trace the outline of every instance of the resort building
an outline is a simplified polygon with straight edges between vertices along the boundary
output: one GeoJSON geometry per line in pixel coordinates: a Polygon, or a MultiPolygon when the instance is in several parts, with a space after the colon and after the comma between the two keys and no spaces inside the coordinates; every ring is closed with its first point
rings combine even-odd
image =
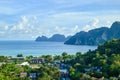
{"type": "Polygon", "coordinates": [[[30,60],[30,63],[33,64],[39,64],[44,62],[44,59],[42,58],[34,58],[30,60]]]}

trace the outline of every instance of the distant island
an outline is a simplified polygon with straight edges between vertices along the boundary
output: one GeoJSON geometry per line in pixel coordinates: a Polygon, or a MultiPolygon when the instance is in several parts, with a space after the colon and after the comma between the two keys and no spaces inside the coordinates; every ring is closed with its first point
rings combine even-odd
{"type": "Polygon", "coordinates": [[[117,21],[113,23],[111,27],[112,28],[103,27],[94,29],[87,32],[83,31],[77,33],[69,39],[67,41],[66,40],[64,44],[77,45],[94,45],[103,44],[105,41],[115,39],[113,38],[119,39],[120,37],[120,22],[118,21],[117,21]]]}
{"type": "Polygon", "coordinates": [[[41,41],[45,41],[58,42],[64,42],[70,38],[72,36],[65,37],[64,35],[58,34],[54,34],[53,36],[49,38],[45,36],[41,36],[40,38],[40,36],[36,38],[36,40],[34,41],[40,42],[41,41]]]}

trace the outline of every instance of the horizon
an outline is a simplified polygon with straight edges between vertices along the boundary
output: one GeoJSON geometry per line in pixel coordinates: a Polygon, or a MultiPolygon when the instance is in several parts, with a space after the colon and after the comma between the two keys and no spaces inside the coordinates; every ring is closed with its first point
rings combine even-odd
{"type": "Polygon", "coordinates": [[[114,21],[120,21],[120,1],[118,0],[110,0],[112,1],[106,0],[103,1],[99,0],[84,1],[78,0],[73,0],[69,1],[63,0],[60,1],[56,0],[48,0],[44,1],[40,0],[39,1],[35,0],[27,0],[23,1],[19,0],[14,0],[8,1],[10,0],[3,0],[5,1],[0,1],[0,10],[1,8],[0,15],[0,41],[3,40],[35,40],[38,36],[42,36],[43,35],[49,37],[50,37],[55,34],[62,34],[66,36],[75,34],[78,32],[82,31],[86,31],[97,28],[104,27],[110,27],[114,21]]]}

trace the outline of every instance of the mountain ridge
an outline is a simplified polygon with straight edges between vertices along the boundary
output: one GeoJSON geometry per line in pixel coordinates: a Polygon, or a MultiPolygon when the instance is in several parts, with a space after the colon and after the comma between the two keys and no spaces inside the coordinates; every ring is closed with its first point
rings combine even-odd
{"type": "Polygon", "coordinates": [[[65,37],[64,35],[60,34],[55,34],[49,38],[45,36],[41,36],[40,38],[40,36],[36,38],[35,42],[36,41],[39,42],[44,41],[57,42],[64,42],[70,38],[72,36],[69,36],[65,37]]]}
{"type": "Polygon", "coordinates": [[[120,22],[118,21],[117,21],[113,23],[110,28],[104,27],[94,29],[87,31],[89,32],[81,31],[79,32],[74,35],[69,39],[67,41],[66,40],[64,44],[75,45],[95,45],[102,44],[106,41],[109,40],[113,40],[111,39],[115,38],[119,39],[120,37],[120,22]]]}

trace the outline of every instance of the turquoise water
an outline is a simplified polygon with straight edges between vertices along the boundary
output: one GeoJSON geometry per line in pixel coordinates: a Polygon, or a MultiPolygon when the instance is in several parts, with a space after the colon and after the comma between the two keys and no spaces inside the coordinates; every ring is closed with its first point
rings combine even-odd
{"type": "Polygon", "coordinates": [[[31,55],[35,56],[46,55],[50,54],[51,55],[59,55],[63,53],[64,52],[66,52],[70,54],[75,54],[75,53],[80,51],[81,52],[83,53],[89,50],[89,49],[93,50],[97,48],[97,46],[88,46],[78,45],[80,46],[76,45],[64,45],[64,43],[62,42],[43,42],[27,41],[0,41],[0,55],[9,56],[16,56],[18,54],[23,54],[24,56],[31,55]]]}

